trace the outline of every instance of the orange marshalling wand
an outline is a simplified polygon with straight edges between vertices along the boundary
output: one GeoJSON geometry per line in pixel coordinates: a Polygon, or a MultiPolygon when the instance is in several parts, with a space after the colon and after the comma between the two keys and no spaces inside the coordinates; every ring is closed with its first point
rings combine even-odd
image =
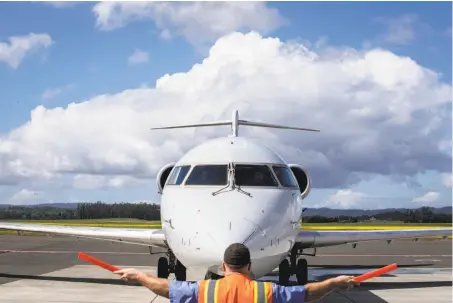
{"type": "Polygon", "coordinates": [[[114,272],[119,270],[121,269],[117,267],[107,263],[92,256],[86,254],[82,252],[79,252],[78,257],[83,260],[93,264],[99,266],[112,272],[114,272]]]}
{"type": "Polygon", "coordinates": [[[397,269],[397,264],[395,263],[375,270],[370,272],[366,273],[354,278],[354,280],[358,282],[362,282],[369,279],[376,277],[377,277],[386,273],[394,270],[397,269]]]}

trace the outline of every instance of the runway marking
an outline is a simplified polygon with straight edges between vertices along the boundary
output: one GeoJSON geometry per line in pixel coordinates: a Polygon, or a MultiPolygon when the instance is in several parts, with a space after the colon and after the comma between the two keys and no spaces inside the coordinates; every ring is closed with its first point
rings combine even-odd
{"type": "MultiPolygon", "coordinates": [[[[422,258],[427,257],[442,257],[440,258],[452,257],[452,255],[409,255],[395,254],[391,255],[387,254],[331,254],[319,254],[315,257],[418,257],[422,258]]],[[[56,251],[34,250],[0,250],[0,253],[32,253],[55,254],[70,254],[77,253],[80,251],[56,251]]],[[[97,254],[101,254],[124,255],[149,255],[149,253],[133,252],[119,252],[109,251],[111,252],[86,251],[86,253],[97,254]]]]}
{"type": "Polygon", "coordinates": [[[417,262],[441,262],[441,260],[427,259],[417,259],[413,261],[417,262]]]}

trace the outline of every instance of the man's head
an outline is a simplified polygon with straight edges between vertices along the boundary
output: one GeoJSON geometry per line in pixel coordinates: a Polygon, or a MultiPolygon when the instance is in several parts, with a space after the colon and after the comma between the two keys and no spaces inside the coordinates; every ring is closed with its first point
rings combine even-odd
{"type": "Polygon", "coordinates": [[[251,258],[249,249],[245,245],[238,243],[234,243],[227,247],[224,254],[224,259],[222,265],[222,269],[225,273],[232,272],[239,272],[247,275],[250,274],[251,266],[251,258]]]}

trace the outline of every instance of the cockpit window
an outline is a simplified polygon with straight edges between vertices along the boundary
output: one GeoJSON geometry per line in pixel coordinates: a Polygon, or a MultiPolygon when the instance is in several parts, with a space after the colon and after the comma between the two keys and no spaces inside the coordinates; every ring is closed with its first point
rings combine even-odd
{"type": "Polygon", "coordinates": [[[292,174],[292,173],[288,167],[278,166],[273,166],[273,169],[280,183],[283,187],[298,187],[297,183],[292,174]]]}
{"type": "Polygon", "coordinates": [[[271,172],[268,166],[264,165],[257,165],[235,164],[235,181],[236,185],[241,186],[250,186],[273,187],[277,187],[278,184],[271,172]]]}
{"type": "Polygon", "coordinates": [[[174,168],[169,178],[168,179],[167,185],[180,185],[183,181],[190,169],[190,165],[185,165],[187,166],[178,166],[174,168]]]}
{"type": "Polygon", "coordinates": [[[186,181],[184,185],[217,185],[215,186],[222,185],[227,185],[227,179],[228,179],[227,175],[228,171],[227,169],[227,165],[196,165],[193,169],[186,181]]]}

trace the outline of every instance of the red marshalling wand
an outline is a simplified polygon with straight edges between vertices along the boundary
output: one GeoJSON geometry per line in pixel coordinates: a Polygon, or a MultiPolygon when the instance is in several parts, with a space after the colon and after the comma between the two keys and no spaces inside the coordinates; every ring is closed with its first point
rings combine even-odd
{"type": "MultiPolygon", "coordinates": [[[[359,282],[359,283],[375,277],[377,277],[394,270],[397,269],[397,264],[395,263],[369,272],[361,275],[354,278],[355,281],[359,282]]],[[[78,257],[83,260],[93,264],[101,267],[112,272],[114,272],[119,270],[121,269],[117,267],[107,263],[94,257],[82,252],[79,252],[79,253],[78,257]]]]}
{"type": "Polygon", "coordinates": [[[397,269],[397,264],[395,263],[366,273],[354,278],[355,281],[359,282],[359,283],[372,278],[377,277],[394,270],[397,269]]]}
{"type": "Polygon", "coordinates": [[[114,272],[119,270],[121,269],[117,267],[107,263],[94,257],[82,252],[79,252],[78,257],[83,260],[93,264],[101,267],[112,272],[114,272]]]}

